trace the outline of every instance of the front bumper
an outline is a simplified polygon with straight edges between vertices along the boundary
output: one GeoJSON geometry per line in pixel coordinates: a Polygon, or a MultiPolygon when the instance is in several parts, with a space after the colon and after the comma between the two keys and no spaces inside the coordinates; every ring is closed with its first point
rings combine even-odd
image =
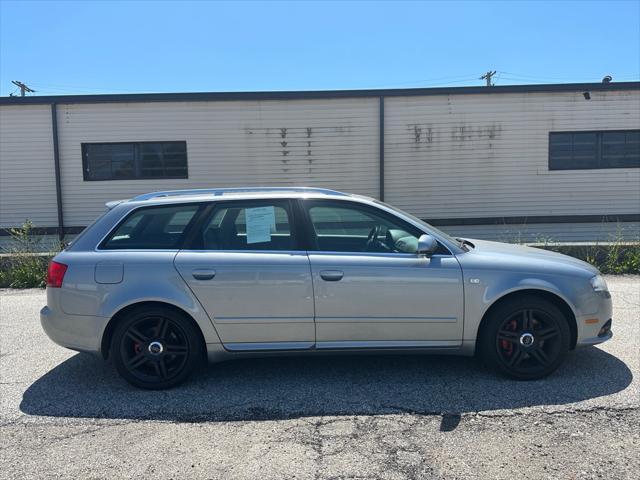
{"type": "Polygon", "coordinates": [[[103,317],[61,314],[46,306],[40,310],[40,319],[43,330],[52,341],[59,345],[73,350],[98,354],[100,350],[102,336],[109,319],[103,317]]]}
{"type": "Polygon", "coordinates": [[[597,312],[595,314],[585,315],[576,318],[578,330],[578,335],[576,347],[596,345],[605,342],[613,337],[613,333],[611,328],[613,308],[610,294],[607,292],[597,294],[599,297],[597,312]]]}
{"type": "Polygon", "coordinates": [[[579,341],[576,346],[579,347],[595,345],[605,342],[609,340],[614,336],[612,330],[608,330],[604,335],[597,335],[599,336],[585,338],[579,341]]]}

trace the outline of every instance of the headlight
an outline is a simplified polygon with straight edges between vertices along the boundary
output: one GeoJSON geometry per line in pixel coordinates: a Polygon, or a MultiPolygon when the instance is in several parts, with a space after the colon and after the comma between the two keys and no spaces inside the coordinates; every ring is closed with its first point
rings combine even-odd
{"type": "Polygon", "coordinates": [[[590,282],[594,290],[594,291],[601,292],[606,292],[608,291],[608,287],[606,282],[602,275],[597,275],[592,278],[591,278],[590,282]]]}

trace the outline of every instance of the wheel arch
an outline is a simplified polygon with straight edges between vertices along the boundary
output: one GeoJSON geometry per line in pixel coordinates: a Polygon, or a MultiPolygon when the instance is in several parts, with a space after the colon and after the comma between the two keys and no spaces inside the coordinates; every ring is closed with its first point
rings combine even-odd
{"type": "Polygon", "coordinates": [[[169,309],[184,316],[196,329],[199,335],[203,352],[203,358],[206,358],[206,343],[203,331],[197,321],[185,310],[177,306],[170,303],[159,301],[142,301],[127,305],[123,307],[113,315],[107,324],[102,335],[100,352],[105,360],[109,357],[111,341],[116,327],[120,320],[133,311],[139,308],[144,308],[159,307],[169,309]]]}
{"type": "Polygon", "coordinates": [[[475,343],[475,351],[478,352],[478,343],[481,337],[481,334],[487,323],[487,320],[495,309],[505,302],[519,297],[534,296],[545,299],[553,304],[561,310],[567,320],[571,336],[570,343],[570,348],[574,350],[577,340],[577,322],[575,314],[573,310],[567,301],[559,295],[553,292],[547,290],[532,288],[526,288],[507,293],[496,299],[485,311],[478,327],[475,343]]]}

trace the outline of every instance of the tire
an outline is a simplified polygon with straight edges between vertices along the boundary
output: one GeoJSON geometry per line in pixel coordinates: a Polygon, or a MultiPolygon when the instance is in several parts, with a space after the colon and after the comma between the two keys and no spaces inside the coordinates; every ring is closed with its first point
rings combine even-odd
{"type": "Polygon", "coordinates": [[[201,358],[204,346],[199,332],[193,322],[183,314],[168,308],[158,306],[135,309],[120,320],[113,334],[110,353],[117,371],[127,382],[139,388],[156,390],[172,388],[184,382],[196,368],[201,358]]]}
{"type": "Polygon", "coordinates": [[[568,320],[557,306],[545,299],[534,295],[528,295],[507,300],[497,306],[490,314],[480,333],[478,351],[488,366],[509,377],[521,380],[533,380],[545,377],[552,373],[563,363],[570,348],[570,332],[568,320]]]}

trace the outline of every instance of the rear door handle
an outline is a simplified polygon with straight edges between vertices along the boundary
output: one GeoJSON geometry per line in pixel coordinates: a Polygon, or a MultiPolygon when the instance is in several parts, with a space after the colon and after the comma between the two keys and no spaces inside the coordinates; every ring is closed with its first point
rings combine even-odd
{"type": "Polygon", "coordinates": [[[320,276],[323,280],[328,281],[338,281],[342,279],[344,274],[342,271],[336,270],[324,270],[320,272],[320,276]]]}
{"type": "Polygon", "coordinates": [[[192,271],[192,275],[195,279],[200,280],[209,280],[215,277],[216,272],[214,271],[216,270],[206,269],[197,269],[192,271]]]}

